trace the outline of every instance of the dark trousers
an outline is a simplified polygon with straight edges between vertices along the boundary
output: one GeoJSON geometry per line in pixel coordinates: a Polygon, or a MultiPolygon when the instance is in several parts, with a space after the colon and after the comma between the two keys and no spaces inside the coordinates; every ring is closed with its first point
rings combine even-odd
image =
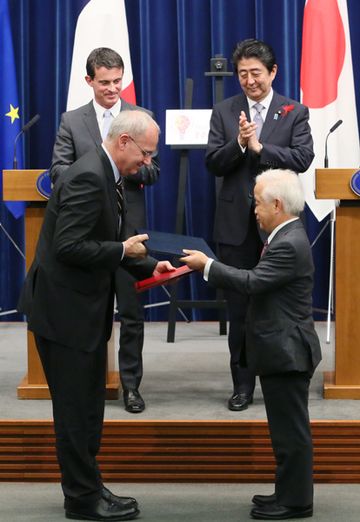
{"type": "Polygon", "coordinates": [[[304,507],[313,503],[313,451],[311,430],[308,409],[308,400],[310,380],[310,375],[306,372],[290,372],[276,375],[261,376],[260,379],[268,421],[273,450],[276,461],[276,468],[275,491],[278,504],[291,507],[304,507]]]}
{"type": "MultiPolygon", "coordinates": [[[[245,318],[249,299],[248,296],[229,290],[225,290],[224,295],[227,302],[229,325],[228,343],[230,354],[230,366],[233,383],[234,392],[248,395],[252,395],[255,387],[255,374],[246,368],[245,339],[245,318]]],[[[252,269],[257,263],[260,257],[263,244],[258,232],[255,218],[253,212],[251,212],[249,223],[249,229],[245,240],[240,246],[236,246],[224,244],[219,244],[219,255],[221,262],[233,267],[247,269],[252,269]]]]}
{"type": "Polygon", "coordinates": [[[143,308],[139,296],[136,292],[134,286],[135,278],[121,267],[116,270],[115,285],[118,311],[120,319],[120,334],[118,355],[120,378],[123,389],[137,389],[140,385],[143,374],[143,368],[142,355],[144,336],[144,319],[143,308]]]}
{"type": "Polygon", "coordinates": [[[61,472],[61,479],[63,491],[66,497],[89,501],[99,498],[102,486],[102,482],[96,459],[100,446],[102,432],[105,397],[106,375],[106,355],[107,345],[105,341],[95,352],[90,353],[73,349],[35,335],[36,343],[51,395],[52,400],[57,456],[61,472]]]}

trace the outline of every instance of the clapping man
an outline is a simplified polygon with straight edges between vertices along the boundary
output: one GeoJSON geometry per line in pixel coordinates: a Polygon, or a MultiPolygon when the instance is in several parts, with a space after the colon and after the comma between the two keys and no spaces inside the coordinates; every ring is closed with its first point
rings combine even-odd
{"type": "MultiPolygon", "coordinates": [[[[314,155],[309,122],[309,111],[305,106],[274,91],[272,85],[277,73],[277,66],[274,52],[268,44],[258,40],[250,39],[238,43],[233,54],[233,65],[243,92],[215,105],[212,112],[206,157],[206,164],[209,171],[222,180],[217,203],[214,227],[214,240],[219,244],[219,257],[221,261],[236,268],[251,269],[257,264],[263,244],[255,219],[253,193],[254,179],[257,174],[269,168],[291,169],[297,173],[306,171],[310,165],[314,155]]],[[[228,401],[228,408],[233,411],[242,411],[252,403],[256,377],[247,364],[244,349],[244,323],[248,300],[246,294],[240,294],[229,288],[224,291],[228,303],[229,325],[228,340],[233,391],[228,401]]]]}

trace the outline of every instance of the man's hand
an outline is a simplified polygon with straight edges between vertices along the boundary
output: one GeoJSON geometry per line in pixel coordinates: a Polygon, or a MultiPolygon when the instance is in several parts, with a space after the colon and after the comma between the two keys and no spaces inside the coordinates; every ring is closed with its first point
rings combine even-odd
{"type": "Polygon", "coordinates": [[[257,124],[253,122],[250,122],[247,120],[245,112],[242,110],[239,119],[239,129],[238,142],[242,147],[246,147],[250,150],[254,151],[255,153],[260,154],[262,148],[262,144],[258,140],[256,133],[257,124]]]}
{"type": "Polygon", "coordinates": [[[260,154],[263,147],[261,143],[259,142],[255,132],[254,133],[249,139],[248,142],[248,149],[253,151],[257,154],[260,154]]]}
{"type": "Polygon", "coordinates": [[[125,256],[127,257],[136,258],[140,257],[141,258],[146,256],[147,250],[143,243],[145,241],[149,238],[147,234],[141,234],[130,237],[127,240],[123,242],[125,250],[125,256]]]}
{"type": "Polygon", "coordinates": [[[244,111],[241,111],[239,119],[239,132],[238,139],[239,145],[243,147],[247,147],[248,145],[249,139],[250,139],[255,135],[256,124],[248,121],[246,115],[244,111]]]}
{"type": "Polygon", "coordinates": [[[158,262],[153,273],[153,276],[159,275],[159,274],[170,271],[174,271],[176,268],[168,261],[162,261],[158,262]]]}
{"type": "Polygon", "coordinates": [[[203,253],[199,251],[193,250],[188,250],[184,249],[183,252],[188,255],[184,257],[180,258],[180,261],[185,263],[188,267],[194,270],[199,270],[203,271],[207,262],[209,258],[203,253]]]}

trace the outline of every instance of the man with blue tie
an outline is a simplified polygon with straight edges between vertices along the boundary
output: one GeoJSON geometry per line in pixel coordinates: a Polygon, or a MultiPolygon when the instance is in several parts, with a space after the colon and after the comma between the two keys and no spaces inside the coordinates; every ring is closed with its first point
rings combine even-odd
{"type": "MultiPolygon", "coordinates": [[[[142,110],[153,116],[151,112],[129,103],[121,98],[122,82],[124,71],[124,63],[120,55],[112,49],[102,47],[93,50],[87,59],[85,80],[93,91],[94,99],[82,107],[62,114],[61,121],[54,147],[50,176],[54,184],[65,174],[70,165],[89,151],[100,145],[105,138],[112,121],[121,112],[127,110],[142,110]]],[[[118,310],[121,324],[118,356],[120,376],[126,410],[131,413],[141,413],[145,407],[145,403],[139,392],[139,388],[143,373],[142,355],[144,332],[143,308],[134,288],[134,278],[120,266],[116,275],[116,288],[122,289],[116,292],[118,310]]],[[[146,227],[146,216],[144,186],[151,185],[157,181],[160,172],[156,153],[150,162],[145,165],[139,161],[137,174],[124,179],[124,189],[127,211],[126,220],[129,234],[133,234],[137,229],[146,227]]]]}
{"type": "MultiPolygon", "coordinates": [[[[222,181],[218,197],[214,226],[214,239],[219,247],[219,259],[226,264],[237,268],[250,269],[257,265],[263,245],[254,216],[253,188],[255,176],[262,171],[271,168],[291,169],[297,173],[306,171],[310,165],[314,156],[309,122],[309,111],[305,106],[274,91],[272,85],[277,73],[277,66],[274,52],[270,46],[259,40],[249,39],[238,43],[233,54],[233,65],[243,92],[215,105],[212,112],[206,157],[207,169],[222,181]]],[[[230,364],[233,386],[233,392],[228,401],[228,408],[233,411],[242,411],[252,403],[255,384],[255,374],[248,368],[244,348],[244,323],[248,300],[246,295],[226,289],[225,294],[228,303],[229,323],[228,343],[230,354],[230,364]]]]}

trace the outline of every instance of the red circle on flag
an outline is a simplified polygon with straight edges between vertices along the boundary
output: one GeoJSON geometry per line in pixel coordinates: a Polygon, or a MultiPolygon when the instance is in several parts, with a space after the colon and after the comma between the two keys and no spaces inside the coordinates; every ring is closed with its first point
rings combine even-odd
{"type": "Polygon", "coordinates": [[[302,102],[310,108],[321,108],[333,102],[337,97],[338,81],[344,62],[346,44],[343,23],[336,0],[308,0],[304,10],[302,55],[301,64],[301,87],[303,94],[302,102]]]}

